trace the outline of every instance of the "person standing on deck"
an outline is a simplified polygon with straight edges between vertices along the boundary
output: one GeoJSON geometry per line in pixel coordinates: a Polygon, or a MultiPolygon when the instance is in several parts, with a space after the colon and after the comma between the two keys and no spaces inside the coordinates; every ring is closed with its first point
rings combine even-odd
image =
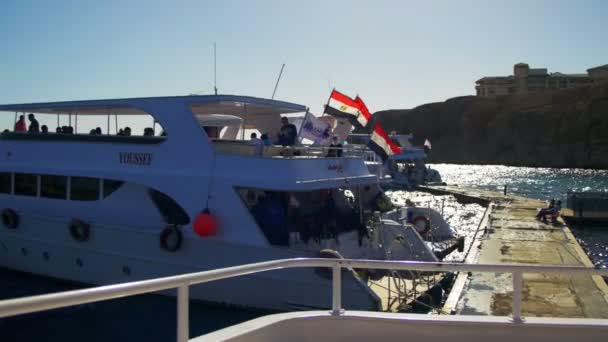
{"type": "Polygon", "coordinates": [[[289,123],[287,117],[282,117],[281,121],[283,125],[280,130],[279,144],[285,146],[291,146],[295,145],[295,141],[297,136],[297,129],[295,125],[289,123]]]}
{"type": "Polygon", "coordinates": [[[14,130],[16,132],[26,132],[27,130],[24,115],[20,115],[19,118],[19,120],[15,123],[14,130]]]}
{"type": "Polygon", "coordinates": [[[258,138],[257,139],[257,135],[255,132],[250,134],[250,144],[255,147],[254,148],[254,155],[259,156],[263,155],[264,148],[264,144],[262,140],[258,138]]]}
{"type": "Polygon", "coordinates": [[[331,144],[329,145],[329,149],[326,155],[326,157],[341,157],[342,155],[342,146],[343,145],[338,142],[338,138],[337,136],[333,136],[331,144]]]}
{"type": "Polygon", "coordinates": [[[260,138],[261,138],[262,142],[263,142],[264,146],[271,146],[272,144],[272,142],[269,137],[267,133],[263,133],[260,138]]]}
{"type": "Polygon", "coordinates": [[[40,131],[39,124],[37,120],[35,118],[34,114],[30,113],[28,116],[30,123],[28,131],[30,133],[39,133],[40,131]]]}

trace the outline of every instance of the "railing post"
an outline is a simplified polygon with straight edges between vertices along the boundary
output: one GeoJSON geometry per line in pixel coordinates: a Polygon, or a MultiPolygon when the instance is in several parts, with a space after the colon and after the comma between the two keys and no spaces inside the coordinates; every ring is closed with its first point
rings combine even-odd
{"type": "Polygon", "coordinates": [[[514,322],[518,323],[523,321],[521,314],[522,293],[523,285],[523,275],[521,271],[514,271],[512,274],[513,285],[512,304],[512,318],[514,322]]]}
{"type": "Polygon", "coordinates": [[[333,266],[332,283],[332,315],[337,316],[341,315],[342,311],[341,304],[341,262],[337,260],[333,266]]]}
{"type": "Polygon", "coordinates": [[[189,285],[186,284],[179,287],[178,286],[177,306],[177,342],[187,342],[189,339],[189,285]]]}

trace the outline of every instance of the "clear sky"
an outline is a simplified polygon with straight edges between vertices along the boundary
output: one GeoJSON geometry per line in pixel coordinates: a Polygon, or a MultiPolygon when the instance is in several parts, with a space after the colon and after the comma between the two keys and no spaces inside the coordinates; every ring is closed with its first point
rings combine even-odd
{"type": "Polygon", "coordinates": [[[0,104],[12,103],[166,95],[207,94],[213,92],[213,43],[217,42],[217,83],[220,93],[270,97],[282,63],[287,64],[275,98],[309,106],[313,112],[320,113],[332,86],[350,95],[360,94],[372,111],[409,107],[474,93],[474,81],[483,76],[511,74],[514,63],[527,62],[533,67],[547,67],[550,71],[583,72],[590,67],[608,63],[608,1],[492,1],[316,1],[194,1],[140,0],[52,1],[0,0],[0,104]]]}

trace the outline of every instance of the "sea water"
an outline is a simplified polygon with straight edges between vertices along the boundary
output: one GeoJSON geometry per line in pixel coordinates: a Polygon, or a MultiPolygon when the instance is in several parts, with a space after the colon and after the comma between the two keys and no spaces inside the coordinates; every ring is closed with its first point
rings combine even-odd
{"type": "MultiPolygon", "coordinates": [[[[39,313],[0,319],[0,341],[39,341],[43,340],[68,342],[85,341],[128,341],[143,340],[155,342],[176,340],[176,298],[156,295],[141,295],[121,299],[76,306],[39,313]]],[[[553,198],[565,199],[568,190],[585,191],[608,191],[608,171],[572,169],[556,169],[469,165],[436,164],[431,166],[439,171],[447,183],[493,190],[502,192],[506,184],[509,193],[546,200],[553,198]]],[[[433,196],[423,193],[408,193],[401,191],[393,191],[388,193],[395,204],[404,204],[408,200],[420,206],[429,206],[443,213],[444,218],[457,232],[471,241],[485,208],[475,204],[460,204],[451,196],[433,196]]],[[[265,311],[219,307],[192,301],[190,305],[190,336],[193,337],[228,326],[267,314],[265,311]]],[[[5,299],[75,289],[79,286],[66,282],[30,275],[0,268],[0,299],[5,299]]],[[[608,266],[608,227],[574,227],[573,231],[592,259],[600,267],[608,266]]],[[[467,251],[466,247],[465,252],[452,254],[449,260],[460,260],[467,251]]]]}
{"type": "MultiPolygon", "coordinates": [[[[439,171],[443,181],[449,184],[457,184],[461,186],[475,187],[483,189],[502,192],[506,188],[507,193],[549,201],[553,199],[561,200],[565,207],[567,191],[600,192],[608,192],[608,170],[568,169],[513,167],[497,165],[469,165],[435,164],[429,166],[439,171]]],[[[608,268],[608,226],[588,225],[576,225],[571,227],[574,235],[598,268],[608,268]]]]}

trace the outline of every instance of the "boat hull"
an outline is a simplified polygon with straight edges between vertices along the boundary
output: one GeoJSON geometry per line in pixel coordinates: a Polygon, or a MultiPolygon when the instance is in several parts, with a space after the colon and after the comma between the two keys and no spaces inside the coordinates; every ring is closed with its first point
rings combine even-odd
{"type": "MultiPolygon", "coordinates": [[[[283,248],[268,247],[264,248],[226,243],[214,238],[205,239],[185,232],[181,248],[173,253],[160,248],[159,238],[160,232],[122,229],[107,227],[92,227],[90,240],[81,242],[75,241],[68,232],[67,225],[50,222],[30,222],[15,229],[0,228],[0,266],[29,273],[88,284],[101,285],[126,282],[214,269],[267,260],[298,257],[313,257],[311,253],[283,248]]],[[[331,307],[331,279],[311,268],[272,271],[193,286],[190,293],[192,299],[231,305],[283,311],[298,309],[323,309],[331,307]]],[[[343,302],[346,309],[377,310],[379,306],[379,299],[353,272],[343,273],[343,302]]]]}

